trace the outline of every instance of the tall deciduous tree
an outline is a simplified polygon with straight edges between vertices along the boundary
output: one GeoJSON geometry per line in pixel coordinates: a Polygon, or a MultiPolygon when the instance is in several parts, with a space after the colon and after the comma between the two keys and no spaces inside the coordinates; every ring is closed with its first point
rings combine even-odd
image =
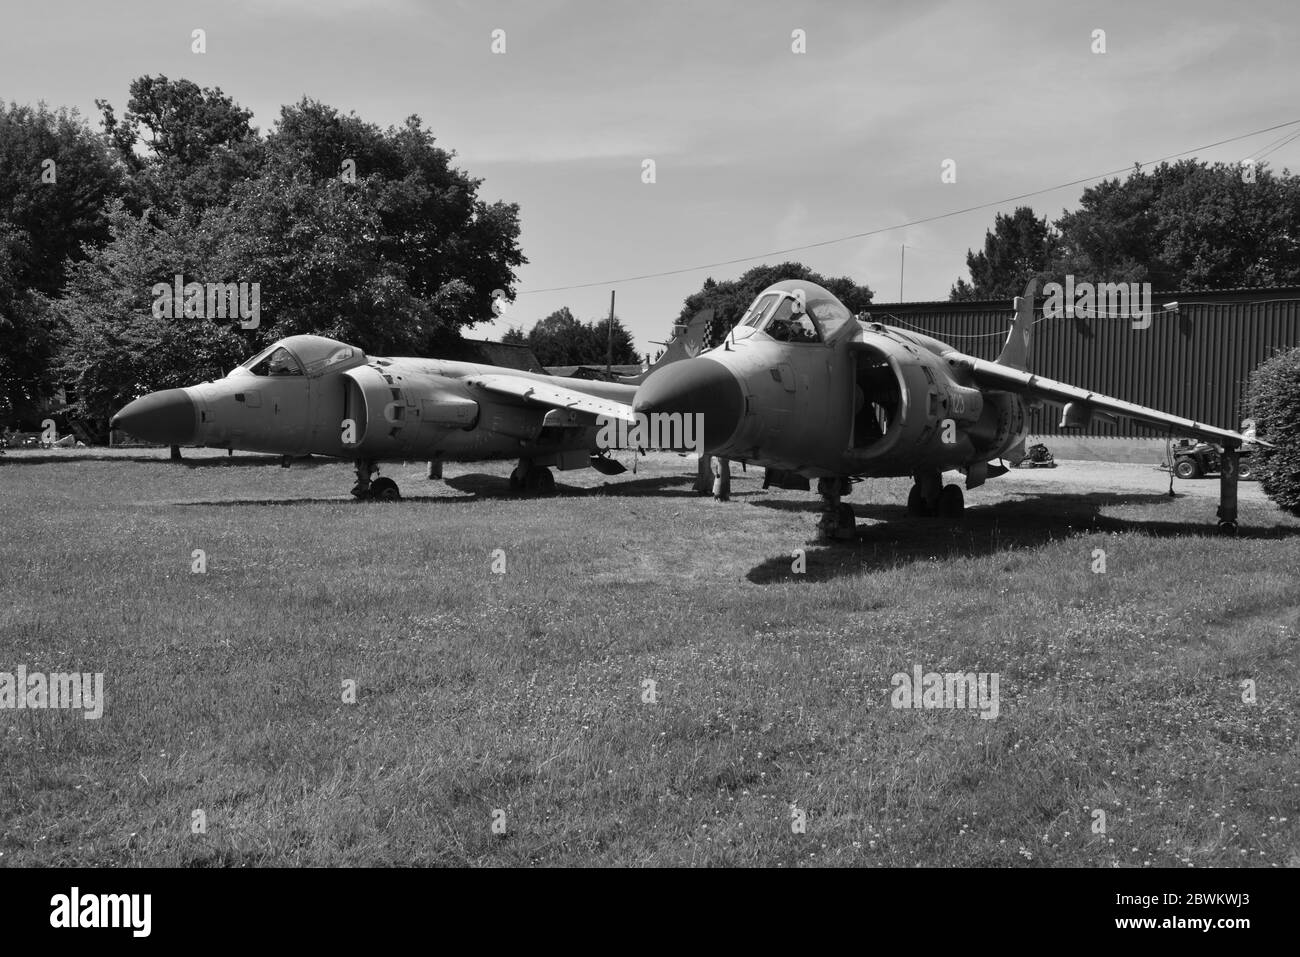
{"type": "Polygon", "coordinates": [[[249,123],[250,114],[223,94],[183,80],[143,77],[133,83],[127,112],[120,122],[103,103],[105,126],[133,188],[112,211],[112,233],[84,267],[73,269],[57,311],[69,339],[61,368],[77,384],[77,412],[102,425],[114,409],[141,392],[217,376],[273,339],[302,332],[337,337],[375,354],[423,354],[489,315],[495,289],[510,297],[517,267],[526,261],[518,249],[518,206],[478,198],[479,181],[458,168],[416,117],[386,131],[311,100],[284,108],[279,125],[264,142],[249,123]],[[246,332],[233,320],[168,318],[152,315],[150,291],[155,283],[172,283],[177,275],[187,282],[257,284],[261,325],[246,332]]]}
{"type": "Polygon", "coordinates": [[[27,253],[25,233],[0,221],[0,422],[16,421],[34,425],[42,400],[49,396],[52,386],[48,372],[55,350],[56,326],[49,314],[48,301],[42,294],[25,286],[21,278],[27,253]]]}
{"type": "Polygon", "coordinates": [[[229,236],[194,226],[183,217],[155,211],[136,217],[119,200],[110,209],[110,239],[84,261],[72,264],[63,296],[53,306],[68,334],[59,372],[77,396],[74,413],[91,433],[103,433],[109,416],[128,400],[153,390],[191,385],[200,380],[220,377],[255,350],[234,320],[219,322],[204,318],[186,318],[174,309],[172,318],[155,314],[153,288],[158,282],[171,286],[177,273],[190,277],[212,275],[214,281],[226,279],[214,266],[225,253],[229,236]]]}
{"type": "Polygon", "coordinates": [[[382,189],[374,183],[353,187],[335,180],[318,184],[274,170],[239,188],[230,207],[211,211],[201,219],[207,233],[226,236],[220,258],[208,260],[205,276],[259,284],[263,342],[299,333],[314,333],[344,340],[374,354],[418,354],[425,349],[441,318],[464,316],[467,292],[452,279],[432,296],[422,296],[407,282],[408,270],[385,254],[385,229],[375,201],[382,189]]]}
{"type": "MultiPolygon", "coordinates": [[[[607,358],[610,332],[608,317],[585,323],[577,319],[566,306],[534,324],[526,335],[520,330],[511,330],[502,338],[506,343],[527,344],[541,363],[546,366],[605,364],[607,358]]],[[[613,345],[612,362],[616,364],[630,364],[639,360],[630,335],[615,315],[613,323],[612,341],[613,345]]]]}
{"type": "Polygon", "coordinates": [[[950,300],[1006,298],[1018,295],[1029,279],[1047,279],[1056,255],[1059,238],[1045,218],[1036,217],[1030,207],[1022,206],[1009,215],[999,213],[995,218],[994,228],[986,233],[983,249],[978,252],[968,250],[967,263],[972,282],[959,279],[950,292],[950,300]]]}
{"type": "Polygon", "coordinates": [[[1010,217],[998,214],[981,253],[967,253],[971,282],[959,278],[952,290],[951,299],[1006,298],[1018,294],[1028,278],[1059,280],[1068,273],[1081,282],[1150,282],[1157,290],[1207,289],[1300,284],[1300,178],[1284,170],[1277,175],[1264,162],[1254,168],[1189,159],[1145,169],[1137,167],[1124,179],[1107,179],[1083,191],[1078,209],[1064,212],[1051,226],[1023,206],[1010,217]]]}
{"type": "Polygon", "coordinates": [[[121,192],[122,178],[107,144],[75,111],[0,104],[0,419],[34,421],[42,401],[51,395],[56,385],[48,371],[58,343],[46,300],[63,285],[67,263],[83,258],[83,247],[99,244],[109,235],[104,203],[121,192]]]}
{"type": "Polygon", "coordinates": [[[253,115],[217,88],[201,88],[188,79],[171,80],[164,75],[139,77],[130,84],[127,107],[120,121],[107,100],[95,100],[101,112],[103,126],[130,178],[130,202],[137,211],[150,206],[173,212],[186,208],[198,209],[225,204],[234,185],[255,175],[261,164],[264,145],[251,121],[253,115]]]}
{"type": "Polygon", "coordinates": [[[435,146],[435,138],[414,115],[401,126],[384,130],[318,102],[306,99],[283,109],[278,126],[267,139],[271,161],[281,174],[320,185],[341,182],[366,192],[366,200],[378,214],[378,253],[401,268],[404,281],[414,296],[433,304],[437,322],[454,329],[489,317],[494,291],[501,290],[511,299],[516,269],[527,261],[518,248],[518,204],[485,201],[477,195],[482,181],[451,165],[455,154],[435,146]]]}

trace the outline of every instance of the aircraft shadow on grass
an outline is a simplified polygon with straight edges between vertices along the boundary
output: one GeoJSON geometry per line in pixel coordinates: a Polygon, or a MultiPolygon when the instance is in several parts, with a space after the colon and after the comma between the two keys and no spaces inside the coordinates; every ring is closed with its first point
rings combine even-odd
{"type": "MultiPolygon", "coordinates": [[[[167,464],[181,465],[192,469],[197,468],[246,467],[254,466],[264,468],[279,465],[279,457],[263,457],[253,458],[245,457],[222,457],[191,459],[186,459],[173,464],[169,460],[162,460],[167,464]]],[[[316,468],[339,465],[338,460],[315,456],[301,458],[292,458],[291,467],[296,470],[306,468],[316,468]]],[[[155,459],[143,461],[160,461],[155,459]]]]}
{"type": "MultiPolygon", "coordinates": [[[[815,582],[915,561],[1005,553],[1096,532],[1142,532],[1156,537],[1193,538],[1219,534],[1212,522],[1212,499],[1197,503],[1205,512],[1180,521],[1136,520],[1101,514],[1104,509],[1126,505],[1162,506],[1172,502],[1165,492],[1042,493],[1023,499],[970,505],[956,524],[946,519],[912,517],[902,503],[852,502],[860,524],[855,541],[830,545],[813,542],[805,543],[806,572],[794,574],[788,553],[770,557],[747,572],[747,580],[761,584],[788,581],[815,582]]],[[[385,508],[421,503],[444,505],[482,501],[527,501],[531,498],[511,489],[507,476],[472,473],[429,482],[429,494],[404,494],[401,503],[361,502],[341,495],[174,502],[185,507],[230,507],[325,504],[385,508]],[[440,486],[459,494],[436,494],[440,486]]],[[[609,482],[592,488],[557,484],[553,493],[536,499],[597,497],[701,498],[692,488],[693,476],[671,475],[609,482]]],[[[797,529],[795,534],[812,534],[812,519],[821,509],[816,497],[775,498],[764,489],[734,491],[736,502],[807,517],[808,529],[797,529]]],[[[1238,538],[1278,541],[1300,535],[1300,527],[1283,525],[1253,526],[1249,518],[1239,527],[1238,538]]]]}
{"type": "MultiPolygon", "coordinates": [[[[656,497],[695,497],[696,493],[689,488],[690,479],[677,476],[662,476],[658,477],[621,481],[617,480],[594,487],[573,487],[557,482],[554,492],[544,497],[553,498],[603,496],[626,496],[649,495],[656,497]]],[[[508,478],[480,473],[474,473],[451,477],[445,480],[446,485],[460,492],[471,494],[477,499],[520,499],[526,497],[510,489],[508,478]]]]}
{"type": "MultiPolygon", "coordinates": [[[[806,572],[794,573],[791,554],[770,557],[747,572],[747,580],[760,584],[791,581],[814,582],[913,562],[1008,553],[1096,532],[1139,532],[1158,537],[1191,538],[1220,535],[1212,520],[1213,512],[1184,521],[1136,520],[1100,514],[1103,509],[1122,505],[1158,505],[1172,503],[1167,493],[1042,494],[1025,499],[968,507],[959,521],[910,516],[902,504],[853,503],[856,517],[875,522],[858,528],[856,540],[839,544],[810,543],[805,546],[806,572]]],[[[1248,519],[1239,527],[1238,539],[1277,540],[1300,536],[1300,527],[1276,525],[1252,528],[1248,519]]],[[[817,512],[817,503],[766,499],[751,503],[786,511],[817,512]]],[[[1207,499],[1199,505],[1212,510],[1213,502],[1207,499]]]]}
{"type": "Polygon", "coordinates": [[[363,501],[341,495],[207,500],[190,500],[170,503],[187,507],[205,506],[228,507],[325,504],[352,504],[376,507],[421,503],[440,504],[461,504],[479,501],[543,501],[560,498],[583,498],[599,496],[699,497],[689,487],[690,480],[677,477],[658,477],[611,483],[589,488],[569,486],[557,483],[553,492],[540,496],[531,496],[511,489],[507,477],[478,473],[450,477],[444,480],[428,480],[428,487],[433,494],[409,494],[406,490],[426,480],[402,480],[402,500],[396,503],[363,501]],[[452,494],[437,494],[436,490],[445,487],[452,494]]]}
{"type": "MultiPolygon", "coordinates": [[[[0,458],[0,465],[14,466],[60,464],[64,465],[91,462],[127,463],[178,466],[193,469],[199,468],[266,467],[277,465],[281,456],[252,456],[245,454],[234,456],[214,456],[199,458],[183,458],[179,461],[173,461],[165,457],[138,455],[125,456],[100,454],[63,455],[52,453],[45,455],[13,455],[0,458]]],[[[314,468],[338,463],[336,460],[312,456],[292,459],[292,468],[314,468]]]]}
{"type": "Polygon", "coordinates": [[[309,497],[256,499],[191,500],[162,503],[182,507],[202,507],[297,506],[322,504],[380,508],[400,507],[404,503],[442,503],[472,500],[461,496],[406,496],[399,502],[394,503],[370,500],[361,501],[349,496],[336,496],[332,497],[313,496],[309,497]]]}

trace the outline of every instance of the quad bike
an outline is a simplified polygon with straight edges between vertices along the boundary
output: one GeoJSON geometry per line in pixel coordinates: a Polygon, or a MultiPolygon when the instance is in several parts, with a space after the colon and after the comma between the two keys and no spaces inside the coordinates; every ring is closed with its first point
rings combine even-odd
{"type": "MultiPolygon", "coordinates": [[[[1172,470],[1180,479],[1191,480],[1217,473],[1221,470],[1221,448],[1214,444],[1188,439],[1180,439],[1172,445],[1172,470]]],[[[1244,449],[1239,452],[1238,479],[1247,480],[1252,477],[1251,460],[1251,453],[1244,449]]],[[[1166,463],[1166,468],[1170,467],[1170,463],[1166,463]]]]}

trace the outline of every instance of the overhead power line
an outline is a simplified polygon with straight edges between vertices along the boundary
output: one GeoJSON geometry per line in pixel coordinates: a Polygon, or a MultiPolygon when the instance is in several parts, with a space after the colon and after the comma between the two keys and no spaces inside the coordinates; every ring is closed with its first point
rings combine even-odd
{"type": "MultiPolygon", "coordinates": [[[[997,200],[836,238],[727,260],[638,275],[531,290],[519,293],[520,296],[573,290],[660,278],[755,261],[878,235],[896,230],[938,221],[1006,204],[1117,175],[1132,170],[1134,166],[1124,166],[1112,170],[997,200]]],[[[1138,168],[1154,165],[1184,156],[1299,124],[1300,118],[1177,152],[1152,160],[1135,163],[1138,168]]],[[[1289,137],[1282,137],[1280,145],[1284,145],[1289,137]]]]}
{"type": "Polygon", "coordinates": [[[1300,138],[1300,130],[1281,138],[1281,140],[1267,146],[1254,158],[1256,163],[1260,162],[1268,156],[1274,153],[1300,138]]]}

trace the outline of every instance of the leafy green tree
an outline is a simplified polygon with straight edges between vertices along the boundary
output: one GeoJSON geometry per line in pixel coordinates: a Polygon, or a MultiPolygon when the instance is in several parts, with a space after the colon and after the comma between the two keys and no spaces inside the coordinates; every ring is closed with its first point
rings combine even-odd
{"type": "Polygon", "coordinates": [[[1295,515],[1300,515],[1300,347],[1277,354],[1260,365],[1251,375],[1245,405],[1247,414],[1255,419],[1256,437],[1272,444],[1270,448],[1260,448],[1254,452],[1252,466],[1259,478],[1264,491],[1281,507],[1295,515]]]}
{"type": "Polygon", "coordinates": [[[202,276],[204,281],[239,281],[216,268],[225,254],[226,235],[193,226],[184,217],[155,212],[136,217],[119,200],[109,207],[110,239],[105,245],[92,251],[86,260],[72,264],[63,296],[52,305],[67,335],[58,371],[76,396],[72,412],[92,434],[104,434],[111,414],[132,398],[155,390],[179,387],[222,376],[255,350],[236,322],[184,317],[175,310],[172,319],[154,315],[154,284],[172,284],[178,272],[188,280],[202,276]]]}
{"type": "Polygon", "coordinates": [[[1238,165],[1187,160],[1160,164],[1147,171],[1137,166],[1125,179],[1108,179],[1084,190],[1077,209],[1065,212],[1050,226],[1023,206],[1010,217],[998,214],[981,253],[967,253],[971,282],[959,278],[951,291],[950,299],[1006,298],[1018,294],[1028,278],[1059,281],[1068,273],[1081,282],[1150,282],[1157,290],[1214,289],[1300,284],[1300,178],[1284,170],[1278,175],[1261,162],[1249,178],[1238,165]]]}
{"type": "Polygon", "coordinates": [[[826,278],[800,263],[786,262],[773,265],[760,265],[749,270],[734,280],[717,281],[711,278],[706,279],[701,289],[686,298],[677,322],[686,323],[703,309],[712,309],[714,314],[706,335],[706,347],[717,346],[737,323],[759,292],[777,282],[790,279],[802,279],[822,286],[835,295],[854,314],[862,312],[870,306],[873,293],[867,286],[860,286],[848,277],[826,278]]]}
{"type": "Polygon", "coordinates": [[[58,343],[46,300],[62,287],[68,262],[82,259],[84,247],[102,243],[109,231],[102,204],[122,191],[123,183],[108,146],[75,111],[0,104],[0,420],[34,422],[42,403],[57,388],[49,369],[58,343]]]}
{"type": "Polygon", "coordinates": [[[107,221],[102,208],[106,201],[120,194],[124,184],[107,145],[74,110],[49,111],[43,104],[36,108],[0,103],[0,219],[21,234],[22,249],[13,265],[17,286],[54,295],[62,284],[66,260],[82,258],[82,244],[98,244],[107,237],[107,221]]]}
{"type": "Polygon", "coordinates": [[[518,204],[485,202],[477,196],[481,181],[452,166],[454,154],[435,146],[435,138],[414,115],[401,126],[385,130],[307,98],[296,105],[283,107],[279,124],[266,141],[271,160],[281,175],[321,186],[342,182],[361,191],[378,216],[378,254],[402,269],[402,278],[414,296],[431,304],[438,322],[453,329],[475,323],[489,315],[494,291],[501,290],[512,298],[516,269],[527,261],[518,248],[518,204]]]}
{"type": "Polygon", "coordinates": [[[484,202],[476,195],[481,182],[456,168],[415,116],[387,131],[308,99],[283,110],[280,123],[265,142],[249,124],[250,115],[218,90],[200,89],[190,81],[143,77],[133,83],[127,112],[120,122],[103,102],[105,127],[131,184],[124,201],[112,207],[108,238],[81,267],[72,270],[55,313],[67,342],[60,367],[76,386],[77,412],[102,427],[115,408],[142,392],[218,376],[271,340],[295,333],[316,333],[341,339],[376,354],[428,354],[489,314],[494,289],[511,296],[516,268],[526,261],[518,248],[518,208],[513,204],[484,202]],[[150,292],[155,283],[171,283],[178,274],[184,282],[257,284],[261,323],[256,330],[240,330],[236,322],[154,317],[150,292]]]}
{"type": "Polygon", "coordinates": [[[1224,288],[1300,284],[1300,178],[1285,172],[1277,176],[1264,163],[1254,170],[1254,182],[1247,182],[1239,166],[1221,163],[1210,165],[1189,160],[1172,166],[1160,165],[1150,176],[1157,185],[1154,207],[1152,282],[1159,288],[1224,288]]]}
{"type": "Polygon", "coordinates": [[[1020,294],[1029,279],[1036,278],[1042,282],[1049,278],[1059,239],[1045,218],[1037,218],[1030,207],[1020,206],[1010,215],[998,213],[995,219],[994,228],[986,233],[983,249],[979,252],[967,251],[967,262],[971,283],[959,278],[950,293],[950,301],[981,299],[1009,298],[1020,294]]]}
{"type": "Polygon", "coordinates": [[[418,298],[405,283],[403,270],[381,254],[379,216],[364,194],[337,182],[320,186],[267,175],[240,187],[231,206],[206,210],[195,223],[187,215],[150,211],[136,217],[120,203],[113,209],[110,241],[74,267],[56,311],[68,333],[62,370],[77,394],[76,411],[98,432],[114,410],[138,394],[220,376],[269,342],[292,334],[313,333],[339,338],[374,354],[418,354],[437,328],[439,312],[454,313],[466,307],[468,288],[454,280],[443,285],[439,298],[418,298]],[[178,274],[184,282],[257,284],[259,327],[244,331],[235,320],[154,316],[152,287],[159,282],[171,286],[178,274]]]}
{"type": "Polygon", "coordinates": [[[336,180],[317,184],[274,169],[237,189],[230,207],[210,211],[201,219],[205,233],[226,237],[218,257],[208,262],[201,282],[222,279],[259,283],[262,324],[258,338],[268,342],[289,334],[314,333],[343,340],[376,355],[418,354],[426,350],[443,322],[454,327],[470,314],[468,286],[452,277],[431,295],[422,297],[407,281],[407,268],[387,257],[384,226],[374,200],[382,191],[382,184],[369,183],[352,186],[336,180]]]}
{"type": "Polygon", "coordinates": [[[53,384],[50,369],[56,346],[56,326],[49,314],[48,299],[42,294],[24,286],[20,277],[26,255],[26,233],[0,221],[0,422],[34,425],[38,418],[42,401],[50,396],[53,384]]]}
{"type": "MultiPolygon", "coordinates": [[[[511,329],[503,338],[504,342],[516,344],[527,344],[543,366],[581,365],[604,365],[608,355],[609,321],[607,317],[584,323],[577,319],[567,307],[562,307],[535,324],[526,335],[519,329],[511,329]]],[[[613,345],[612,360],[614,364],[629,364],[637,362],[639,357],[634,348],[630,335],[615,315],[613,325],[613,345]]]]}
{"type": "Polygon", "coordinates": [[[1161,288],[1165,288],[1157,258],[1154,240],[1156,218],[1154,206],[1158,193],[1157,180],[1168,181],[1168,171],[1160,171],[1158,176],[1149,175],[1136,168],[1126,181],[1106,180],[1083,191],[1078,210],[1064,212],[1055,223],[1061,234],[1057,257],[1061,274],[1073,274],[1077,281],[1102,282],[1136,282],[1155,281],[1161,288]]]}
{"type": "Polygon", "coordinates": [[[120,121],[106,99],[95,100],[102,116],[102,125],[130,179],[131,206],[138,211],[151,206],[173,212],[186,208],[201,209],[225,204],[235,184],[255,175],[262,162],[264,145],[251,121],[252,115],[217,88],[200,88],[188,79],[171,80],[162,75],[139,77],[130,84],[128,105],[120,121]]]}

